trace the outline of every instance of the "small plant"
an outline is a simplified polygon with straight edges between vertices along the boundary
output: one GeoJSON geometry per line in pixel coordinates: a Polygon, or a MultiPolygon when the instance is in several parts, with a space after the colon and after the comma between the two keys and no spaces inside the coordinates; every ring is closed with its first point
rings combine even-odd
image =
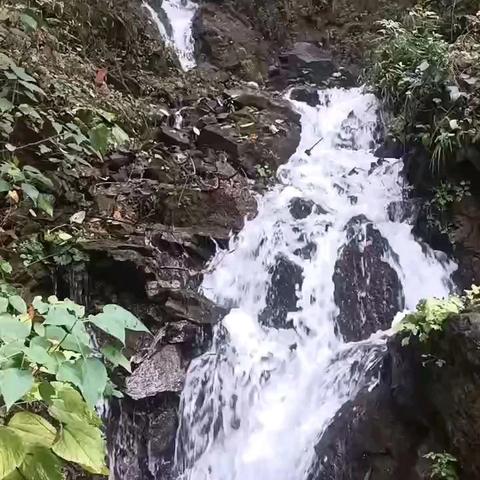
{"type": "Polygon", "coordinates": [[[398,330],[405,335],[402,340],[402,345],[404,346],[409,344],[412,337],[416,337],[422,342],[426,342],[432,333],[443,329],[445,322],[450,315],[460,313],[464,306],[464,299],[456,296],[452,296],[446,299],[439,299],[433,298],[420,301],[415,312],[406,315],[400,324],[398,330]]]}
{"type": "Polygon", "coordinates": [[[23,200],[30,200],[34,207],[50,215],[53,215],[53,210],[54,196],[50,193],[54,189],[52,181],[45,176],[37,169],[31,166],[25,166],[21,169],[16,162],[0,162],[0,198],[9,198],[15,205],[23,200]]]}
{"type": "Polygon", "coordinates": [[[17,248],[24,265],[27,267],[37,263],[42,263],[46,265],[52,265],[65,266],[74,263],[89,261],[88,255],[78,248],[78,238],[63,230],[59,229],[57,230],[48,230],[40,235],[34,235],[18,244],[17,248]]]}
{"type": "Polygon", "coordinates": [[[30,305],[10,286],[3,282],[0,286],[0,479],[40,478],[59,480],[65,478],[63,471],[64,462],[72,462],[92,474],[107,475],[105,443],[101,428],[102,423],[95,411],[95,406],[104,398],[121,395],[108,376],[111,369],[120,366],[130,371],[130,361],[122,354],[127,330],[148,332],[145,326],[131,313],[116,305],[106,305],[101,313],[85,317],[85,308],[67,300],[61,301],[53,296],[46,301],[37,296],[30,305]],[[100,328],[113,340],[97,351],[88,329],[92,327],[100,328]]]}
{"type": "Polygon", "coordinates": [[[436,453],[430,452],[423,457],[432,461],[432,465],[430,474],[430,478],[434,480],[460,480],[457,471],[457,465],[458,461],[454,456],[448,453],[436,453]]]}

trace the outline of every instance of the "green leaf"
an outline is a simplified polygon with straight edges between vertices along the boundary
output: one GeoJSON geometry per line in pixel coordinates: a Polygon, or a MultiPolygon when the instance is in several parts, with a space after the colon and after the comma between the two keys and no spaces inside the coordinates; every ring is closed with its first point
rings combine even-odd
{"type": "MultiPolygon", "coordinates": [[[[10,263],[4,260],[0,260],[0,270],[1,270],[5,273],[9,274],[13,271],[12,267],[10,263]]],[[[2,312],[0,311],[0,313],[4,313],[2,312]]]]}
{"type": "Polygon", "coordinates": [[[89,353],[87,347],[83,346],[74,335],[70,334],[65,330],[61,327],[55,326],[45,326],[45,337],[57,344],[61,342],[61,347],[66,350],[87,354],[89,353]]]}
{"type": "Polygon", "coordinates": [[[8,299],[4,297],[0,297],[0,314],[2,314],[6,312],[8,308],[9,303],[8,299]]]}
{"type": "Polygon", "coordinates": [[[112,129],[111,134],[116,145],[116,146],[120,146],[124,145],[129,142],[130,138],[128,134],[122,129],[119,126],[115,125],[112,129]]]}
{"type": "Polygon", "coordinates": [[[43,346],[34,344],[24,349],[24,352],[29,361],[43,366],[51,373],[55,373],[59,367],[58,363],[55,358],[50,355],[47,348],[43,346]]]}
{"type": "Polygon", "coordinates": [[[82,385],[82,371],[79,362],[72,363],[68,362],[64,362],[60,367],[56,375],[56,378],[58,381],[70,383],[80,388],[82,385]]]}
{"type": "Polygon", "coordinates": [[[101,430],[93,426],[83,423],[69,423],[63,427],[59,440],[53,445],[52,450],[60,457],[70,462],[77,463],[92,473],[101,474],[106,474],[108,470],[105,464],[105,457],[106,453],[105,444],[101,430]]]}
{"type": "Polygon", "coordinates": [[[38,24],[37,20],[31,16],[27,14],[24,13],[20,15],[20,19],[26,31],[33,31],[37,30],[39,25],[38,24]]]}
{"type": "MultiPolygon", "coordinates": [[[[30,92],[35,93],[35,92],[40,94],[44,96],[46,96],[45,92],[35,83],[32,83],[28,81],[20,80],[19,79],[19,83],[30,91],[30,92]]],[[[26,95],[29,92],[25,92],[26,95]]]]}
{"type": "Polygon", "coordinates": [[[126,370],[131,373],[131,365],[129,360],[122,354],[121,350],[116,347],[112,345],[108,345],[100,349],[105,358],[112,363],[114,367],[121,366],[126,370]]]}
{"type": "Polygon", "coordinates": [[[89,319],[90,322],[102,330],[116,338],[123,344],[125,343],[125,328],[122,322],[114,315],[101,313],[95,316],[91,316],[89,319]]]}
{"type": "Polygon", "coordinates": [[[27,313],[27,306],[24,300],[18,295],[13,295],[9,297],[9,302],[12,307],[18,312],[24,314],[22,313],[27,313]]]}
{"type": "Polygon", "coordinates": [[[4,180],[2,179],[0,179],[0,193],[4,193],[10,191],[12,187],[12,185],[4,180]]]}
{"type": "Polygon", "coordinates": [[[53,216],[53,209],[54,199],[53,195],[45,194],[44,193],[40,193],[38,197],[38,199],[37,204],[39,209],[43,211],[50,216],[53,216]]]}
{"type": "Polygon", "coordinates": [[[25,195],[32,200],[33,203],[36,207],[39,194],[39,193],[38,189],[34,186],[28,183],[22,183],[21,188],[25,195]]]}
{"type": "Polygon", "coordinates": [[[58,431],[45,419],[40,416],[30,412],[20,412],[15,414],[9,422],[7,426],[11,429],[28,444],[50,447],[54,442],[58,431]]]}
{"type": "Polygon", "coordinates": [[[25,173],[26,178],[45,188],[49,190],[54,190],[54,184],[49,178],[42,174],[39,170],[34,167],[28,165],[23,168],[23,172],[25,173]]]}
{"type": "Polygon", "coordinates": [[[11,407],[11,406],[29,392],[33,386],[34,380],[31,372],[29,371],[15,368],[12,368],[0,371],[0,391],[3,396],[5,404],[8,411],[11,407]]]}
{"type": "Polygon", "coordinates": [[[0,52],[0,70],[6,70],[10,68],[14,63],[12,59],[5,54],[0,52]]]}
{"type": "Polygon", "coordinates": [[[125,329],[135,331],[145,332],[150,333],[148,329],[137,317],[127,310],[122,307],[118,305],[113,304],[109,304],[104,306],[103,311],[104,314],[115,318],[122,323],[125,329]]]}
{"type": "Polygon", "coordinates": [[[99,359],[94,358],[82,359],[78,361],[81,369],[82,379],[82,385],[79,387],[89,407],[94,408],[95,406],[103,397],[108,378],[107,371],[104,364],[99,359]]]}
{"type": "Polygon", "coordinates": [[[10,68],[14,73],[19,80],[23,80],[27,82],[36,82],[36,80],[32,77],[26,73],[25,69],[22,68],[15,65],[11,65],[10,68]]]}
{"type": "Polygon", "coordinates": [[[0,98],[0,113],[4,113],[9,112],[12,110],[13,110],[14,106],[10,101],[5,98],[0,98]]]}
{"type": "Polygon", "coordinates": [[[56,392],[53,386],[49,382],[45,381],[41,383],[40,383],[38,387],[39,393],[42,399],[48,404],[52,403],[51,402],[52,397],[54,396],[56,392]]]}
{"type": "Polygon", "coordinates": [[[31,330],[31,325],[20,321],[16,318],[10,315],[6,314],[0,314],[0,339],[7,343],[16,340],[20,340],[24,341],[26,337],[30,334],[31,330]]]}
{"type": "Polygon", "coordinates": [[[50,449],[42,447],[35,447],[29,451],[19,469],[20,471],[22,480],[64,480],[63,469],[63,463],[50,449]]]}
{"type": "Polygon", "coordinates": [[[47,313],[49,308],[49,304],[45,302],[43,302],[43,300],[41,296],[36,296],[33,300],[32,304],[35,309],[41,315],[43,315],[47,313]]]}
{"type": "Polygon", "coordinates": [[[26,452],[22,440],[12,431],[6,427],[0,425],[0,479],[2,479],[15,470],[24,460],[26,452]]]}
{"type": "Polygon", "coordinates": [[[106,153],[108,149],[110,134],[110,129],[104,124],[102,123],[89,130],[88,134],[91,144],[94,149],[102,155],[106,153]]]}
{"type": "Polygon", "coordinates": [[[52,306],[49,310],[44,322],[45,325],[49,325],[64,326],[68,329],[72,329],[78,320],[74,315],[68,312],[66,308],[62,308],[61,306],[52,306]]]}

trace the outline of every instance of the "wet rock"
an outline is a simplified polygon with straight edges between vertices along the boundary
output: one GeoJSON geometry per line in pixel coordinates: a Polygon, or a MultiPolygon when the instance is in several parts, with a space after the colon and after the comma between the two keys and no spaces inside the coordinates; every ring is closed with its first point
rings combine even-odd
{"type": "Polygon", "coordinates": [[[304,87],[299,87],[292,90],[291,95],[291,99],[297,101],[304,102],[313,107],[319,104],[320,100],[319,97],[318,90],[312,87],[302,86],[304,87]]]}
{"type": "Polygon", "coordinates": [[[242,146],[228,129],[223,129],[217,125],[208,125],[202,129],[197,141],[197,145],[201,147],[204,146],[211,148],[215,150],[223,151],[230,155],[234,160],[238,160],[242,151],[242,146]]]}
{"type": "Polygon", "coordinates": [[[400,159],[405,152],[405,147],[402,143],[395,139],[391,137],[387,137],[379,147],[375,150],[374,155],[379,158],[395,158],[400,159]]]}
{"type": "Polygon", "coordinates": [[[179,130],[174,129],[167,126],[163,124],[157,132],[157,140],[171,146],[177,146],[186,148],[190,146],[190,140],[187,134],[179,130]]]}
{"type": "Polygon", "coordinates": [[[136,400],[147,398],[166,392],[181,392],[185,380],[186,370],[185,363],[177,346],[173,345],[165,345],[156,353],[150,358],[144,361],[140,365],[127,380],[126,385],[126,393],[132,398],[136,400]]]}
{"type": "Polygon", "coordinates": [[[177,412],[178,404],[178,396],[174,394],[164,394],[159,396],[137,401],[127,398],[120,401],[115,400],[110,403],[107,425],[107,441],[109,453],[115,460],[110,466],[111,473],[115,478],[129,480],[149,479],[154,478],[158,480],[173,480],[173,460],[175,448],[176,431],[178,426],[177,412]]]}
{"type": "Polygon", "coordinates": [[[293,218],[298,219],[303,219],[307,217],[312,213],[315,203],[311,200],[307,200],[303,198],[297,197],[298,198],[293,198],[290,202],[289,206],[289,210],[293,218]]]}
{"type": "Polygon", "coordinates": [[[271,269],[271,282],[268,289],[266,299],[266,307],[261,313],[259,319],[262,324],[270,327],[281,328],[290,328],[292,325],[287,320],[288,313],[298,311],[297,302],[297,290],[300,289],[303,283],[303,269],[283,255],[279,255],[276,260],[275,266],[271,269]]]}
{"type": "Polygon", "coordinates": [[[394,222],[406,222],[410,224],[413,224],[417,217],[420,209],[420,199],[408,199],[392,202],[387,206],[387,210],[388,214],[390,220],[394,222]]]}
{"type": "Polygon", "coordinates": [[[388,341],[388,351],[381,364],[379,382],[376,388],[362,390],[354,400],[344,405],[316,446],[315,460],[310,471],[309,480],[363,480],[367,478],[383,480],[418,480],[431,477],[431,464],[423,456],[429,452],[447,452],[457,457],[459,478],[463,480],[474,480],[480,477],[480,459],[478,455],[478,432],[480,428],[480,410],[478,392],[480,387],[478,346],[480,342],[480,314],[475,312],[450,317],[443,332],[431,336],[428,344],[411,341],[408,346],[401,346],[401,339],[397,336],[388,341]]]}
{"type": "Polygon", "coordinates": [[[314,83],[318,84],[329,79],[336,69],[332,59],[331,54],[315,45],[307,42],[296,42],[292,49],[280,55],[279,59],[282,69],[287,70],[290,78],[303,78],[314,83]]]}
{"type": "Polygon", "coordinates": [[[346,226],[348,242],[340,250],[333,277],[335,288],[334,297],[340,312],[337,318],[337,328],[346,341],[356,341],[366,338],[378,330],[389,328],[396,313],[403,309],[404,302],[402,285],[395,270],[383,259],[387,253],[394,261],[395,255],[388,243],[365,216],[354,217],[346,226]]]}

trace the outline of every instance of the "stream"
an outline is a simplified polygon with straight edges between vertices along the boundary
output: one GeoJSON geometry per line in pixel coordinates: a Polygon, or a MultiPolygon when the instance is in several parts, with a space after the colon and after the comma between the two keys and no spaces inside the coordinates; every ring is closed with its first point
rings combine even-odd
{"type": "MultiPolygon", "coordinates": [[[[203,293],[219,303],[233,308],[217,328],[212,349],[191,363],[182,397],[176,456],[179,478],[186,480],[279,480],[302,480],[306,478],[314,455],[314,446],[339,409],[363,387],[375,388],[375,368],[385,350],[389,331],[376,333],[359,342],[345,342],[335,329],[338,309],[334,299],[335,284],[332,278],[339,253],[347,242],[347,226],[352,218],[363,214],[388,243],[390,253],[383,258],[397,273],[402,287],[396,294],[401,296],[406,309],[414,309],[420,299],[431,296],[445,297],[452,287],[450,277],[456,267],[444,256],[417,242],[408,223],[390,220],[387,207],[394,202],[402,204],[406,187],[401,174],[402,161],[391,159],[380,161],[372,154],[379,118],[378,105],[375,97],[357,88],[321,90],[319,106],[311,107],[303,103],[291,102],[301,115],[302,137],[297,152],[278,172],[278,185],[259,199],[259,213],[231,243],[228,252],[220,251],[213,261],[214,271],[204,278],[203,293]],[[302,268],[302,281],[297,286],[297,311],[288,314],[289,329],[262,324],[273,268],[280,257],[302,268]],[[318,204],[306,218],[294,219],[290,212],[291,201],[300,198],[318,204]],[[309,155],[304,152],[323,137],[309,155]],[[306,249],[311,255],[301,255],[306,249]]],[[[361,224],[356,233],[360,249],[366,246],[367,236],[361,224]]]]}

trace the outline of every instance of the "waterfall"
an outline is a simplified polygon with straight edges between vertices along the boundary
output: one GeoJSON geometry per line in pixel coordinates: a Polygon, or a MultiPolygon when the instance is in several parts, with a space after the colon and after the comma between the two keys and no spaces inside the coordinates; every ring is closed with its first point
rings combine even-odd
{"type": "Polygon", "coordinates": [[[192,31],[192,24],[197,8],[196,4],[189,0],[164,0],[161,4],[161,16],[149,3],[144,2],[143,6],[148,10],[162,37],[167,44],[175,50],[181,66],[183,70],[187,71],[195,67],[196,63],[194,57],[194,41],[192,31]]]}
{"type": "MultiPolygon", "coordinates": [[[[305,480],[314,455],[314,446],[342,405],[364,387],[374,388],[377,380],[375,366],[381,361],[390,331],[379,331],[358,342],[345,342],[335,327],[340,308],[335,303],[334,271],[339,254],[348,241],[347,226],[353,217],[364,216],[388,243],[388,253],[381,258],[397,273],[403,292],[398,292],[406,309],[414,309],[420,299],[431,296],[442,297],[448,295],[452,286],[450,279],[455,267],[445,256],[418,242],[411,233],[412,226],[388,215],[388,205],[404,202],[407,187],[401,174],[402,162],[394,159],[379,160],[372,154],[378,129],[379,108],[375,97],[358,89],[330,89],[319,91],[320,103],[315,108],[299,102],[291,102],[301,115],[302,137],[297,152],[277,173],[279,184],[260,198],[258,216],[246,224],[242,232],[231,240],[229,251],[219,251],[203,283],[204,294],[233,309],[216,328],[212,349],[191,363],[182,397],[176,456],[178,478],[184,480],[305,480]],[[292,266],[285,277],[294,285],[297,301],[281,326],[263,321],[279,257],[292,266]],[[309,214],[293,217],[290,206],[298,197],[313,207],[309,214]],[[290,272],[301,272],[298,277],[290,272]]],[[[368,237],[360,235],[360,248],[366,247],[368,237]]]]}

